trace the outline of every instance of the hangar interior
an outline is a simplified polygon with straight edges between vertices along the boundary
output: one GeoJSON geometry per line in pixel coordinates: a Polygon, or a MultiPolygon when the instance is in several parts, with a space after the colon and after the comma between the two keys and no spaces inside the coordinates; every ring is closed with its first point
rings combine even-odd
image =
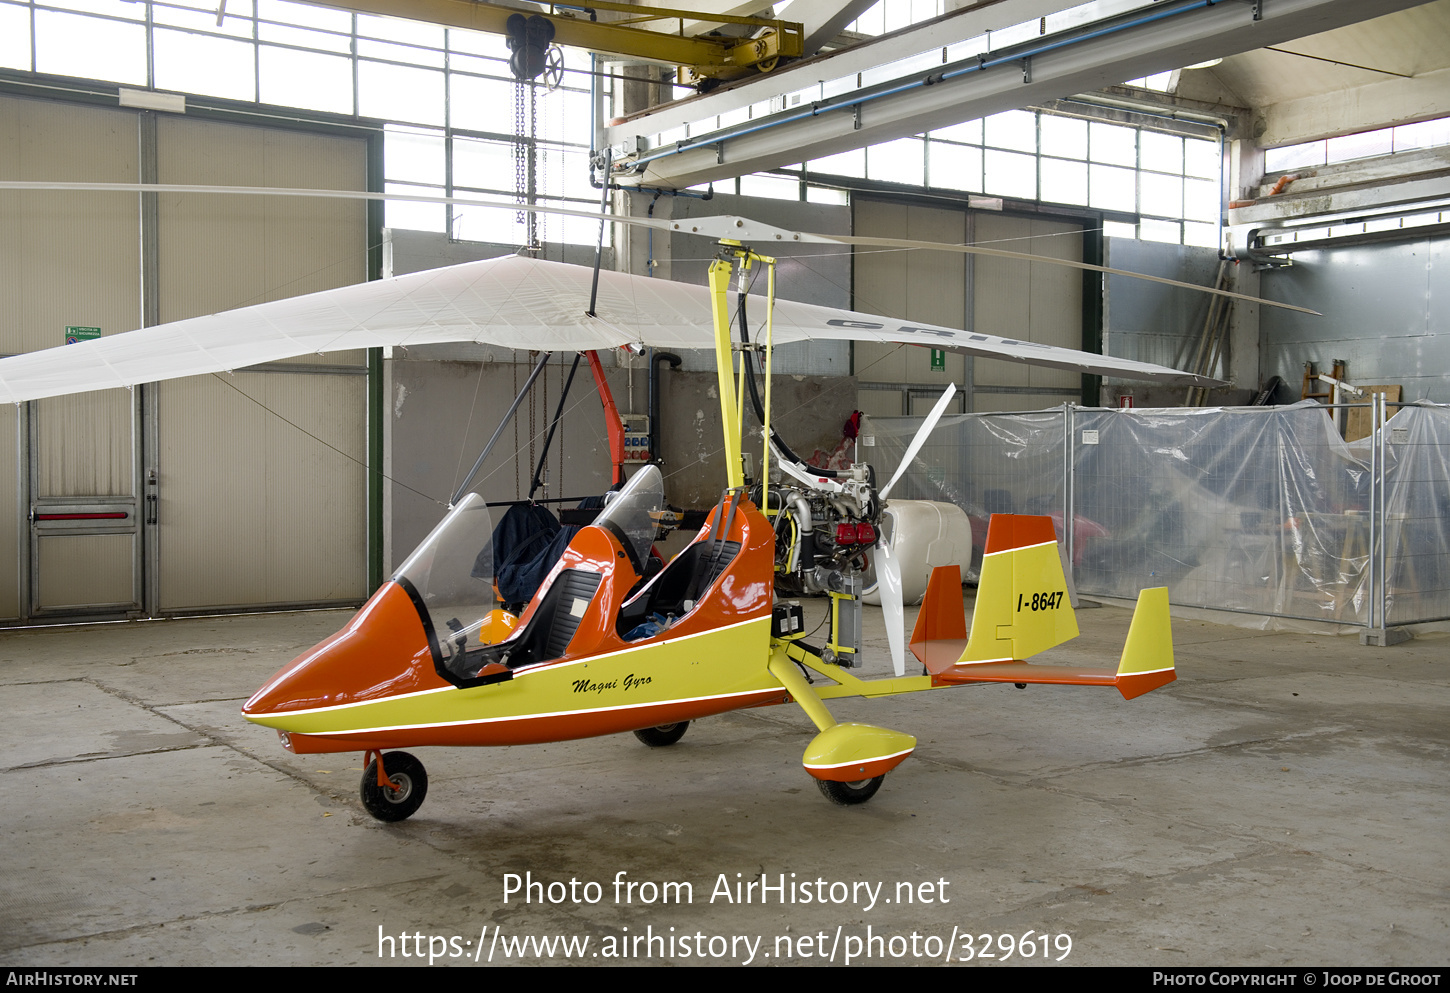
{"type": "MultiPolygon", "coordinates": [[[[1450,218],[1450,0],[796,0],[774,4],[679,1],[670,15],[638,19],[658,4],[542,5],[346,0],[330,6],[262,0],[0,0],[0,185],[0,354],[14,355],[351,284],[514,254],[703,284],[715,243],[703,237],[479,205],[485,199],[677,221],[739,215],[792,231],[994,247],[1213,287],[1319,311],[1315,316],[1132,278],[978,254],[777,244],[780,297],[1198,371],[1223,385],[1195,392],[924,348],[839,341],[779,347],[774,399],[796,451],[831,453],[857,410],[887,473],[947,383],[959,393],[899,495],[1084,520],[1068,567],[1082,595],[1117,602],[1162,576],[1187,620],[1185,650],[1218,690],[1173,688],[1186,743],[1114,716],[1080,740],[1067,728],[1089,711],[1051,695],[1042,740],[1017,753],[1002,742],[977,765],[932,759],[925,780],[985,803],[1007,822],[1019,786],[1052,851],[1041,880],[983,869],[995,931],[1052,918],[1104,939],[1076,961],[1149,963],[1194,940],[1185,962],[1342,959],[1344,946],[1306,926],[1295,947],[1265,951],[1240,925],[1172,908],[1175,885],[1258,921],[1257,895],[1305,859],[1313,902],[1357,883],[1375,892],[1364,962],[1434,962],[1446,934],[1445,889],[1414,846],[1443,835],[1445,685],[1435,626],[1450,618],[1450,537],[1445,533],[1446,252],[1450,218]],[[547,12],[560,30],[558,57],[521,83],[504,17],[547,12]],[[1113,837],[1148,824],[1142,848],[1077,873],[1065,837],[1097,818],[1113,837]],[[1357,785],[1381,775],[1397,821],[1381,825],[1370,794],[1328,804],[1351,828],[1300,825],[1340,774],[1357,785]],[[1255,813],[1221,832],[1183,784],[1250,796],[1255,813]],[[1115,776],[1144,772],[1185,814],[1192,855],[1175,848],[1170,815],[1115,776]],[[1133,921],[1114,892],[1170,906],[1171,926],[1133,921]],[[375,199],[226,193],[225,187],[367,192],[375,199]],[[1120,452],[1114,471],[1094,477],[1084,431],[1120,452]],[[725,65],[675,53],[687,36],[734,52],[725,65]],[[1279,632],[1359,632],[1361,648],[1279,632]],[[1303,656],[1288,669],[1256,673],[1271,648],[1303,656]],[[1193,485],[1143,484],[1169,462],[1193,485]],[[1293,851],[1268,838],[1281,829],[1316,835],[1293,851]],[[1274,772],[1304,765],[1317,778],[1283,787],[1274,772]],[[104,183],[166,185],[166,193],[95,189],[104,183]],[[1107,940],[1121,931],[1136,943],[1119,958],[1107,940]],[[1334,415],[1292,405],[1313,393],[1334,415]],[[1304,692],[1312,713],[1277,699],[1304,692]],[[1395,848],[1362,863],[1355,849],[1395,848]]],[[[302,843],[312,867],[332,844],[364,854],[405,834],[368,823],[313,757],[275,757],[234,712],[262,677],[341,624],[429,533],[538,360],[537,353],[463,343],[322,353],[209,375],[5,406],[0,429],[0,586],[6,676],[17,703],[11,781],[87,832],[28,842],[27,868],[65,895],[48,910],[14,894],[9,949],[18,962],[190,964],[239,960],[248,925],[282,936],[264,961],[344,963],[373,959],[364,907],[435,926],[495,904],[494,869],[556,870],[528,830],[531,781],[558,771],[535,813],[581,850],[623,836],[619,868],[644,873],[658,845],[712,867],[700,826],[721,815],[705,786],[637,761],[628,797],[651,812],[594,819],[564,794],[597,787],[595,761],[573,744],[510,750],[507,789],[460,759],[440,778],[483,792],[455,804],[381,880],[304,869],[268,839],[266,856],[322,895],[298,903],[205,856],[215,824],[190,804],[223,777],[295,794],[257,829],[273,840],[304,801],[349,817],[302,843]],[[178,837],[186,850],[154,899],[89,893],[87,839],[109,833],[145,844],[100,877],[126,888],[178,837]],[[87,799],[106,762],[137,780],[163,780],[150,798],[87,799]],[[481,814],[499,819],[507,857],[482,868],[487,843],[461,826],[481,814]],[[215,876],[220,903],[187,895],[198,872],[215,876]],[[115,642],[122,655],[81,673],[96,643],[115,642]],[[188,618],[189,627],[70,625],[188,618]],[[147,765],[173,752],[200,765],[147,765]],[[654,809],[651,788],[681,801],[654,809]]],[[[626,426],[646,426],[672,505],[711,508],[724,478],[712,354],[630,355],[600,356],[626,426]]],[[[613,468],[599,405],[587,383],[563,398],[573,356],[554,355],[473,487],[491,502],[527,499],[536,459],[547,498],[601,494],[613,468]]],[[[828,808],[785,825],[753,799],[728,811],[730,872],[760,839],[740,825],[742,805],[802,845],[830,830],[828,808]]],[[[787,719],[724,717],[699,754],[765,738],[794,741],[787,719]]],[[[509,920],[561,929],[622,926],[592,909],[547,907],[509,920]]],[[[968,816],[944,798],[930,811],[932,867],[948,872],[952,821],[968,816]]],[[[907,827],[895,810],[864,826],[862,840],[907,827]]],[[[1038,719],[1015,701],[987,735],[1038,719]]],[[[1335,940],[1354,928],[1347,906],[1325,919],[1335,940]]],[[[244,823],[245,798],[229,794],[218,808],[244,823]]],[[[1009,860],[1030,855],[1003,839],[986,847],[1009,860]]],[[[856,838],[846,855],[866,865],[872,845],[856,838]]],[[[865,641],[885,644],[873,613],[865,641]]]]}
{"type": "MultiPolygon", "coordinates": [[[[1390,401],[1445,401],[1437,335],[1446,307],[1436,276],[1444,221],[1444,4],[1276,4],[1239,19],[1231,5],[997,3],[804,4],[814,54],[692,94],[672,67],[569,48],[560,74],[523,86],[512,79],[507,36],[383,16],[407,11],[290,7],[226,11],[208,28],[186,4],[90,6],[4,4],[5,176],[18,180],[378,190],[427,198],[509,196],[535,204],[598,209],[596,153],[611,149],[612,208],[657,218],[761,217],[792,230],[1000,246],[1313,305],[1322,318],[1240,302],[1209,312],[1208,297],[1148,282],[986,256],[802,246],[781,250],[780,296],[1185,367],[1197,362],[1227,385],[1193,397],[1194,405],[1298,400],[1306,362],[1328,376],[1341,361],[1346,383],[1398,385],[1390,401]],[[939,88],[916,84],[944,65],[939,88]]],[[[15,570],[0,580],[0,612],[14,624],[360,602],[441,517],[448,492],[507,408],[530,356],[466,343],[372,355],[334,352],[235,374],[16,406],[10,467],[15,570]],[[123,514],[114,524],[64,519],[77,509],[123,514]]],[[[591,265],[599,226],[582,218],[508,213],[463,202],[330,200],[9,190],[5,196],[7,355],[53,346],[73,328],[103,335],[383,276],[517,252],[591,265]]],[[[1181,391],[918,348],[820,342],[782,348],[776,365],[799,448],[833,450],[853,409],[874,417],[922,415],[947,382],[959,385],[956,413],[1033,411],[1061,405],[1183,407],[1181,391]]],[[[606,354],[621,411],[643,426],[658,386],[657,444],[674,505],[708,507],[719,489],[710,355],[669,363],[606,354]]],[[[603,233],[605,266],[702,283],[713,244],[692,235],[611,227],[603,233]]],[[[601,492],[610,472],[598,416],[575,399],[541,482],[550,497],[601,492]]],[[[531,471],[509,465],[522,437],[537,447],[567,374],[560,357],[482,476],[489,499],[518,499],[531,471]]]]}

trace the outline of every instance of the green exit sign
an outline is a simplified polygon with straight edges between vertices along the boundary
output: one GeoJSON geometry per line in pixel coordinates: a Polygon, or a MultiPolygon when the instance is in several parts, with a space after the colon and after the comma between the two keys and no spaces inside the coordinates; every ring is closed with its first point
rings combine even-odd
{"type": "Polygon", "coordinates": [[[81,341],[96,339],[102,337],[102,330],[98,327],[74,326],[65,326],[65,344],[71,344],[81,341]]]}
{"type": "Polygon", "coordinates": [[[933,371],[940,371],[944,372],[946,367],[946,354],[945,350],[935,349],[930,349],[930,369],[933,371]]]}

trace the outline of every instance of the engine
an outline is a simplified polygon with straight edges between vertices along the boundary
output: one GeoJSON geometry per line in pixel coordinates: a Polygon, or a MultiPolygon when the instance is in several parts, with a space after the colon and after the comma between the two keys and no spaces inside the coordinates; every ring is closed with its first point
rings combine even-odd
{"type": "Polygon", "coordinates": [[[776,588],[784,595],[817,595],[833,592],[860,594],[860,576],[869,566],[869,555],[878,541],[881,509],[872,468],[864,463],[855,464],[833,479],[810,474],[808,469],[784,462],[779,484],[773,483],[769,495],[774,518],[776,541],[776,588]]]}

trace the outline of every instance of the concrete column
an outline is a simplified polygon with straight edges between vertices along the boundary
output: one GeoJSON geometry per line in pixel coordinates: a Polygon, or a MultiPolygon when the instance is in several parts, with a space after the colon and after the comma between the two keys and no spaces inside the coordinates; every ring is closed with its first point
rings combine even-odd
{"type": "MultiPolygon", "coordinates": [[[[1262,371],[1261,354],[1265,343],[1261,341],[1260,305],[1242,300],[1234,300],[1229,320],[1226,365],[1227,374],[1232,384],[1240,388],[1256,390],[1261,386],[1262,371]]],[[[1255,296],[1260,294],[1260,276],[1251,263],[1244,261],[1236,265],[1234,291],[1255,296]]]]}
{"type": "MultiPolygon", "coordinates": [[[[1260,306],[1243,300],[1235,300],[1231,311],[1227,345],[1226,370],[1232,383],[1241,388],[1256,390],[1260,387],[1263,374],[1262,352],[1265,344],[1261,339],[1260,306]]],[[[1227,187],[1230,200],[1253,199],[1264,176],[1264,151],[1249,138],[1238,138],[1228,142],[1228,153],[1225,165],[1228,175],[1227,187]]],[[[1254,296],[1260,295],[1260,276],[1251,263],[1244,260],[1236,266],[1234,289],[1238,292],[1254,296]]]]}

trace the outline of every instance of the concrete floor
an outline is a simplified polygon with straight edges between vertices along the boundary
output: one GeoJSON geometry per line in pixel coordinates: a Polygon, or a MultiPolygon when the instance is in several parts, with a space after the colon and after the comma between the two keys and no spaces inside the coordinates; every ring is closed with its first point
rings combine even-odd
{"type": "MultiPolygon", "coordinates": [[[[794,706],[743,712],[698,722],[674,748],[648,749],[629,736],[497,750],[417,749],[431,776],[427,803],[402,825],[376,823],[357,802],[360,755],[296,757],[238,715],[241,702],[276,669],[342,624],[345,613],[315,612],[0,633],[7,871],[0,878],[0,950],[9,965],[300,965],[428,962],[471,962],[480,941],[501,965],[505,943],[532,935],[589,938],[581,962],[714,961],[758,963],[842,961],[848,951],[895,963],[965,958],[988,936],[1028,936],[1034,956],[1074,965],[1445,965],[1450,942],[1449,640],[1441,634],[1387,649],[1361,647],[1355,639],[1253,632],[1176,619],[1178,682],[1132,702],[1099,688],[980,686],[833,707],[838,718],[870,721],[918,735],[919,747],[866,806],[829,805],[798,764],[814,729],[794,706]],[[883,884],[874,907],[861,886],[839,903],[726,903],[713,889],[762,874],[791,883],[883,884]],[[504,896],[508,873],[602,887],[560,903],[504,896]],[[615,902],[616,874],[629,883],[692,883],[693,902],[615,902]]],[[[1079,613],[1084,635],[1053,657],[1116,661],[1129,614],[1107,607],[1079,613]]],[[[532,946],[515,962],[568,961],[532,946]]],[[[868,639],[881,644],[878,613],[868,617],[868,639]]]]}

